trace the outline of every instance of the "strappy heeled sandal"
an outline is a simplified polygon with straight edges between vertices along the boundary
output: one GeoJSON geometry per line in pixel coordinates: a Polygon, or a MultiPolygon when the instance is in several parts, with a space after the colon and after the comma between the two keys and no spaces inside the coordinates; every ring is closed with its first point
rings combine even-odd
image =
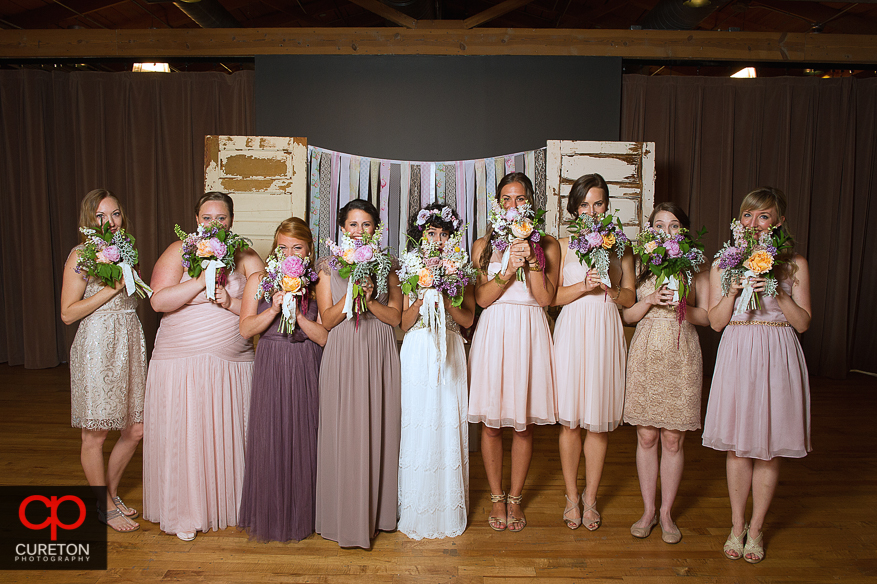
{"type": "Polygon", "coordinates": [[[584,491],[581,498],[583,506],[582,516],[585,527],[590,531],[595,531],[600,527],[602,523],[602,519],[600,513],[596,509],[596,499],[593,505],[587,505],[585,502],[584,491]],[[588,511],[593,511],[597,515],[597,519],[591,521],[587,523],[584,523],[584,516],[588,511]]]}
{"type": "Polygon", "coordinates": [[[729,560],[740,560],[743,556],[744,544],[744,540],[748,531],[748,525],[746,525],[739,536],[734,535],[733,526],[730,534],[723,547],[723,553],[729,560]],[[737,555],[730,555],[729,552],[733,552],[737,555]]]}
{"type": "Polygon", "coordinates": [[[124,502],[121,497],[117,496],[112,497],[112,501],[121,512],[126,516],[131,519],[135,519],[139,516],[139,512],[135,509],[128,507],[124,502]]]}
{"type": "MultiPolygon", "coordinates": [[[[514,532],[519,532],[525,528],[527,523],[525,518],[520,518],[510,515],[507,510],[507,516],[508,530],[514,532]]],[[[515,496],[509,494],[507,498],[509,504],[521,506],[523,495],[515,496]]]]}
{"type": "Polygon", "coordinates": [[[635,524],[631,526],[630,531],[631,535],[637,538],[643,539],[648,537],[653,529],[659,521],[658,511],[653,517],[647,525],[643,527],[639,527],[635,524]]]}
{"type": "MultiPolygon", "coordinates": [[[[489,516],[488,523],[491,528],[496,531],[504,531],[507,527],[507,518],[502,518],[494,516],[489,516]]],[[[507,497],[504,492],[502,494],[498,495],[491,493],[490,496],[491,503],[506,503],[507,497]]]]}
{"type": "Polygon", "coordinates": [[[579,502],[577,497],[575,501],[571,501],[565,494],[566,506],[562,518],[568,528],[574,530],[580,527],[582,522],[581,514],[576,518],[571,518],[567,516],[571,511],[578,511],[579,502]]]}
{"type": "Polygon", "coordinates": [[[747,534],[746,543],[743,552],[743,557],[745,561],[752,564],[756,564],[760,562],[764,559],[765,555],[764,549],[762,545],[763,537],[763,531],[761,531],[757,537],[753,538],[747,528],[746,532],[747,534]],[[752,558],[749,557],[751,554],[752,558]]]}
{"type": "Polygon", "coordinates": [[[117,532],[126,533],[135,531],[140,529],[140,525],[138,523],[131,521],[131,523],[126,524],[127,529],[120,529],[109,523],[112,519],[123,518],[129,521],[129,518],[117,508],[109,509],[105,512],[100,509],[97,510],[99,521],[105,524],[117,532]]]}

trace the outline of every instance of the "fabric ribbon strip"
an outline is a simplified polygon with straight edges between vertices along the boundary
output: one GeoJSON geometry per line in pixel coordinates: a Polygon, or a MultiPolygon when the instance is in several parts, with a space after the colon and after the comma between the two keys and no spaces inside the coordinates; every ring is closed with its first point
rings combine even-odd
{"type": "Polygon", "coordinates": [[[350,319],[354,316],[353,301],[353,291],[354,283],[352,275],[348,278],[347,291],[343,312],[346,316],[346,320],[350,319]]]}
{"type": "Polygon", "coordinates": [[[674,292],[673,297],[673,302],[679,302],[680,298],[680,283],[678,279],[674,276],[669,276],[667,284],[667,289],[674,292]]]}
{"type": "Polygon", "coordinates": [[[445,327],[446,319],[444,303],[440,292],[434,288],[430,288],[423,291],[423,302],[420,308],[420,313],[428,327],[433,337],[438,354],[438,379],[441,379],[442,364],[446,361],[446,332],[445,327]]]}
{"type": "Polygon", "coordinates": [[[221,261],[217,260],[204,260],[202,263],[202,267],[205,271],[206,293],[208,299],[215,300],[216,274],[217,269],[225,267],[221,261]]]}
{"type": "Polygon", "coordinates": [[[151,297],[153,290],[141,279],[139,275],[130,265],[125,262],[121,262],[119,265],[123,272],[127,295],[130,296],[136,291],[136,285],[139,284],[148,297],[151,297]]]}
{"type": "Polygon", "coordinates": [[[294,331],[296,323],[295,318],[296,296],[290,292],[286,292],[284,295],[282,305],[282,310],[283,318],[290,323],[290,329],[294,331]]]}
{"type": "Polygon", "coordinates": [[[755,292],[749,278],[758,276],[750,270],[747,270],[744,274],[745,284],[739,302],[733,313],[733,316],[737,316],[750,310],[750,308],[755,308],[750,306],[753,302],[755,292]]]}

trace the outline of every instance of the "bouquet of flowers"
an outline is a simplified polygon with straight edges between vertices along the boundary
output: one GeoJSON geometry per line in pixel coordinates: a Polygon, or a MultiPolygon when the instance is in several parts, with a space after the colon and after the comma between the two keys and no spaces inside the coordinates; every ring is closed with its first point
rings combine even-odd
{"type": "Polygon", "coordinates": [[[612,284],[609,275],[610,259],[609,250],[614,248],[618,258],[622,259],[626,246],[631,242],[623,230],[620,219],[610,214],[600,214],[594,217],[586,214],[580,214],[570,225],[568,229],[571,234],[569,242],[569,250],[575,251],[581,263],[586,264],[589,270],[596,269],[602,283],[609,288],[612,284]]]}
{"type": "Polygon", "coordinates": [[[745,227],[735,218],[731,223],[732,240],[726,242],[715,256],[715,260],[722,271],[721,282],[723,295],[728,295],[732,282],[746,278],[744,288],[738,308],[734,311],[734,317],[750,310],[762,308],[759,296],[753,289],[747,278],[754,277],[762,277],[766,279],[764,291],[768,296],[776,297],[778,290],[778,281],[773,271],[776,266],[784,262],[776,259],[783,250],[791,249],[793,244],[788,234],[778,226],[768,231],[759,233],[757,229],[745,227]]]}
{"type": "Polygon", "coordinates": [[[80,231],[87,237],[83,249],[80,253],[75,272],[98,279],[108,286],[113,287],[124,276],[126,291],[129,296],[136,292],[141,299],[152,295],[152,289],[143,281],[135,268],[139,260],[139,255],[134,246],[135,239],[122,229],[112,234],[108,223],[104,223],[99,230],[82,227],[80,231]]]}
{"type": "MultiPolygon", "coordinates": [[[[488,215],[488,220],[492,225],[493,229],[492,246],[495,251],[502,252],[501,273],[504,273],[508,265],[510,254],[510,245],[516,239],[522,239],[530,242],[544,278],[545,260],[544,252],[539,242],[545,231],[537,227],[543,223],[544,210],[534,211],[528,203],[508,209],[503,209],[496,200],[492,200],[488,215]]],[[[516,272],[516,279],[526,285],[523,267],[519,267],[516,272]]]]}
{"type": "Polygon", "coordinates": [[[183,243],[181,251],[183,267],[187,270],[190,277],[194,279],[200,275],[202,271],[206,271],[206,294],[209,299],[214,300],[216,284],[225,285],[229,273],[233,272],[235,268],[234,254],[239,250],[247,249],[251,244],[250,240],[234,233],[225,227],[221,222],[213,221],[207,224],[200,224],[195,233],[188,234],[181,229],[179,225],[175,225],[175,232],[183,243]]]}
{"type": "Polygon", "coordinates": [[[697,233],[696,239],[691,238],[687,229],[681,228],[676,235],[672,236],[646,223],[633,244],[634,253],[638,255],[643,266],[647,266],[656,277],[656,289],[667,283],[668,289],[673,291],[673,301],[677,303],[677,317],[680,323],[685,319],[686,300],[695,274],[700,266],[705,260],[701,239],[706,232],[705,228],[697,233]]]}
{"type": "Polygon", "coordinates": [[[295,328],[296,324],[295,313],[297,297],[301,297],[302,312],[307,312],[308,306],[308,290],[310,285],[317,280],[317,274],[309,267],[310,259],[292,255],[287,257],[282,249],[278,249],[268,257],[266,263],[265,274],[262,278],[255,296],[256,301],[263,297],[266,302],[271,303],[273,295],[280,290],[284,292],[282,307],[282,316],[278,331],[282,333],[291,333],[295,328]]]}
{"type": "Polygon", "coordinates": [[[367,312],[366,300],[362,285],[368,279],[374,275],[378,294],[387,294],[387,282],[392,263],[388,251],[379,247],[384,227],[382,222],[372,235],[363,232],[361,240],[354,239],[342,232],[338,246],[330,240],[326,241],[332,257],[329,262],[331,267],[339,272],[340,276],[348,279],[348,289],[343,311],[350,320],[355,314],[357,328],[360,315],[367,312]]]}

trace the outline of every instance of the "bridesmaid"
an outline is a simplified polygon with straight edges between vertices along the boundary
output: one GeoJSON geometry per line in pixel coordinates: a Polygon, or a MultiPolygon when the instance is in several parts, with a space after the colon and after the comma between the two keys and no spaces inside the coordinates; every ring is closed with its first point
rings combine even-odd
{"type": "MultiPolygon", "coordinates": [[[[632,536],[640,538],[648,537],[653,527],[660,521],[663,541],[670,544],[679,543],[682,535],[672,518],[671,511],[682,476],[684,461],[683,444],[685,432],[701,428],[702,357],[698,336],[693,325],[708,326],[708,290],[696,287],[696,279],[692,282],[687,299],[684,322],[679,323],[677,317],[678,302],[673,301],[674,293],[664,285],[656,288],[656,278],[644,264],[640,269],[636,282],[637,303],[621,312],[625,324],[637,326],[630,346],[627,367],[626,393],[623,414],[624,422],[637,426],[637,443],[636,460],[640,486],[645,508],[642,516],[630,529],[632,536]],[[654,505],[660,468],[661,500],[660,514],[654,505]],[[660,462],[658,452],[659,442],[661,446],[660,462]]],[[[653,227],[673,236],[682,228],[690,229],[689,217],[679,206],[671,202],[657,204],[648,220],[653,227]]]]}
{"type": "MultiPolygon", "coordinates": [[[[527,524],[521,508],[522,494],[532,455],[532,424],[556,424],[555,367],[551,337],[544,308],[552,302],[556,290],[559,253],[557,240],[545,235],[541,241],[546,263],[543,273],[529,241],[517,240],[512,244],[507,269],[501,273],[501,254],[492,250],[493,230],[491,226],[485,236],[474,242],[472,255],[480,271],[475,290],[476,301],[484,308],[473,338],[469,360],[470,388],[469,422],[482,423],[481,448],[493,505],[487,524],[494,530],[521,531],[527,524]],[[506,505],[506,495],[502,487],[503,427],[514,428],[511,456],[511,483],[506,505]],[[516,280],[517,268],[525,268],[526,285],[516,280]]],[[[530,179],[524,173],[510,173],[498,182],[496,200],[505,210],[528,203],[534,206],[533,189],[530,179]]]]}
{"type": "MultiPolygon", "coordinates": [[[[562,516],[568,528],[576,529],[584,522],[587,529],[593,531],[601,526],[601,515],[596,509],[596,500],[608,444],[608,433],[620,425],[624,398],[625,340],[618,307],[631,307],[635,300],[634,284],[635,280],[633,254],[628,246],[621,261],[610,249],[609,288],[601,282],[598,273],[583,266],[574,252],[569,252],[569,237],[560,241],[562,267],[555,305],[563,306],[554,330],[555,356],[558,367],[557,386],[559,420],[562,425],[559,440],[559,448],[566,492],[566,507],[562,516]],[[584,443],[586,487],[582,494],[583,513],[579,512],[578,471],[583,448],[581,430],[588,431],[584,443]]],[[[566,210],[574,217],[584,214],[595,216],[609,211],[609,189],[603,177],[598,174],[583,175],[573,183],[566,210]]]]}
{"type": "MultiPolygon", "coordinates": [[[[315,497],[317,434],[319,399],[317,383],[322,352],[328,333],[320,323],[313,290],[308,292],[307,303],[296,301],[295,330],[288,334],[279,332],[284,292],[275,292],[271,303],[255,298],[264,272],[256,272],[248,278],[241,304],[240,333],[246,340],[260,334],[254,367],[244,480],[239,525],[247,529],[253,539],[278,541],[301,540],[313,533],[315,497]]],[[[314,244],[311,232],[304,220],[292,217],[280,223],[275,233],[271,253],[280,248],[287,258],[293,255],[314,260],[314,244]]]]}
{"type": "MultiPolygon", "coordinates": [[[[143,435],[143,409],[146,373],[146,353],[142,328],[135,311],[139,300],[136,295],[126,296],[124,280],[119,280],[114,287],[108,287],[98,280],[84,277],[75,270],[83,245],[73,247],[65,265],[61,297],[61,319],[68,325],[81,320],[70,353],[72,426],[82,429],[81,463],[90,486],[106,486],[107,510],[99,519],[118,532],[139,530],[139,524],[133,521],[139,512],[128,507],[118,495],[118,487],[123,473],[143,435]],[[104,466],[103,445],[110,430],[119,430],[121,435],[111,451],[108,464],[104,466]]],[[[127,218],[118,200],[109,190],[95,189],[86,194],[81,204],[79,226],[97,230],[108,223],[112,232],[127,228],[127,218]]]]}
{"type": "MultiPolygon", "coordinates": [[[[721,271],[717,262],[712,266],[709,319],[712,329],[722,332],[704,425],[703,445],[727,452],[726,468],[733,527],[723,549],[725,556],[734,561],[743,557],[748,563],[758,563],[766,556],[763,547],[763,524],[778,482],[781,457],[802,458],[810,451],[810,401],[808,372],[797,334],[808,330],[811,319],[809,263],[800,255],[791,250],[780,255],[781,263],[774,271],[779,281],[777,297],[761,295],[762,308],[733,316],[745,283],[738,281],[731,285],[728,295],[722,294],[721,271]],[[750,490],[753,500],[751,520],[746,524],[745,513],[750,490]]],[[[762,187],[748,194],[741,203],[739,220],[743,225],[764,232],[779,225],[784,230],[787,201],[783,192],[773,187],[762,187]]],[[[756,277],[750,279],[756,292],[764,291],[765,279],[756,277]]]]}
{"type": "MultiPolygon", "coordinates": [[[[144,448],[144,518],[159,523],[162,530],[184,541],[192,541],[197,531],[218,530],[237,523],[243,478],[243,464],[254,354],[251,342],[240,336],[238,328],[242,293],[247,277],[263,269],[263,262],[252,249],[241,250],[235,257],[236,269],[229,275],[226,286],[216,285],[215,301],[207,300],[204,271],[193,281],[181,264],[181,241],[176,241],[167,248],[156,264],[151,283],[154,293],[150,302],[155,311],[165,313],[156,337],[146,388],[144,448]]],[[[218,221],[230,229],[233,222],[233,201],[227,194],[212,192],[202,196],[196,205],[196,221],[202,224],[218,221]]]]}
{"type": "MultiPolygon", "coordinates": [[[[407,332],[401,349],[402,383],[402,416],[399,473],[399,530],[414,539],[453,537],[464,533],[467,522],[469,493],[468,422],[468,381],[465,350],[459,328],[471,326],[474,319],[475,297],[473,281],[464,289],[463,304],[458,308],[453,306],[447,295],[440,292],[439,301],[444,304],[445,319],[437,333],[444,336],[446,358],[441,362],[437,347],[439,340],[421,315],[425,301],[422,296],[404,297],[401,328],[407,332]]],[[[432,203],[411,220],[409,231],[410,248],[416,247],[423,239],[444,244],[460,230],[461,222],[452,208],[441,203],[432,203]],[[425,210],[429,217],[422,222],[419,218],[425,210]]]]}
{"type": "MultiPolygon", "coordinates": [[[[394,328],[401,320],[402,295],[394,265],[389,275],[388,293],[375,296],[375,281],[364,284],[368,312],[360,316],[358,325],[343,313],[348,282],[329,266],[327,257],[317,262],[321,276],[316,287],[317,301],[323,325],[329,332],[320,369],[320,396],[317,465],[316,532],[343,547],[369,548],[378,531],[396,530],[397,495],[400,434],[400,365],[394,328]]],[[[338,226],[353,239],[361,239],[363,233],[373,234],[378,225],[378,212],[368,200],[355,199],[338,211],[338,226]]]]}

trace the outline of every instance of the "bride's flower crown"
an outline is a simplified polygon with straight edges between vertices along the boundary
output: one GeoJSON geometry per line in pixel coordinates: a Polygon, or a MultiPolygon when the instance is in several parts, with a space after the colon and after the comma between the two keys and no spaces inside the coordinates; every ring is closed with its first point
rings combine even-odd
{"type": "Polygon", "coordinates": [[[431,209],[433,210],[422,209],[418,214],[416,222],[417,227],[422,231],[426,226],[432,215],[437,215],[444,221],[452,224],[454,229],[459,229],[460,219],[455,214],[453,210],[447,206],[445,206],[440,209],[431,209]]]}

